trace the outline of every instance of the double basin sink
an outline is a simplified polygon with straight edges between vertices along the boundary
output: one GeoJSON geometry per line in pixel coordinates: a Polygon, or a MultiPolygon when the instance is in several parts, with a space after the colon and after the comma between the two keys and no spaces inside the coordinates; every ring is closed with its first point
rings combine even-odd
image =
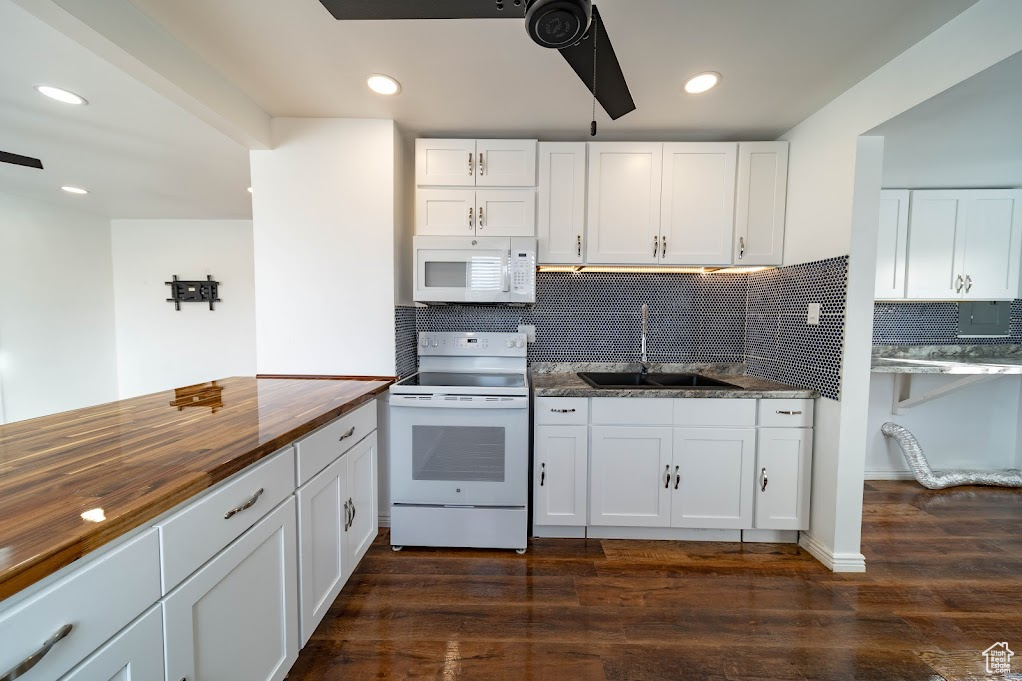
{"type": "Polygon", "coordinates": [[[722,388],[742,391],[742,387],[698,374],[690,373],[653,373],[631,372],[577,372],[577,376],[594,388],[612,389],[616,390],[627,389],[716,389],[722,388]]]}

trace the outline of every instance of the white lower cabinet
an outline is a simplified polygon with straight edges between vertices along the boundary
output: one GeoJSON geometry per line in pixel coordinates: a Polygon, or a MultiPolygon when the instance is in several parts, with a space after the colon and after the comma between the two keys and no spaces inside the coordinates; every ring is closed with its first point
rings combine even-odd
{"type": "Polygon", "coordinates": [[[218,679],[243,679],[247,681],[281,681],[297,659],[299,648],[296,553],[296,512],[294,498],[289,498],[169,594],[163,601],[166,661],[166,678],[172,681],[206,681],[218,679]]]}
{"type": "Polygon", "coordinates": [[[671,526],[681,528],[743,529],[751,527],[753,518],[753,494],[752,481],[755,463],[756,429],[680,428],[674,430],[672,480],[671,526]]]}
{"type": "Polygon", "coordinates": [[[73,670],[63,677],[60,681],[164,681],[164,638],[162,609],[159,604],[152,608],[91,655],[73,670]]]}
{"type": "Polygon", "coordinates": [[[755,525],[756,529],[791,530],[808,530],[808,511],[810,498],[811,456],[813,432],[812,428],[761,428],[758,435],[756,474],[756,504],[755,525]]]}
{"type": "Polygon", "coordinates": [[[301,640],[304,647],[377,534],[377,436],[374,432],[300,488],[297,493],[298,506],[301,621],[301,640]]]}
{"type": "Polygon", "coordinates": [[[537,425],[535,433],[534,500],[534,521],[535,525],[558,526],[583,526],[587,525],[588,493],[588,430],[587,426],[537,425]]]}
{"type": "Polygon", "coordinates": [[[668,427],[637,427],[593,426],[590,452],[591,472],[590,507],[590,525],[599,526],[668,527],[671,519],[671,493],[672,429],[668,427]]]}

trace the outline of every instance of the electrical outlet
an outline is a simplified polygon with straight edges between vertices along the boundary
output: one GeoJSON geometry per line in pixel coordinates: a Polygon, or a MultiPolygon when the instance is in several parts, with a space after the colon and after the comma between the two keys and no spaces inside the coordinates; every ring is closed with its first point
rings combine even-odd
{"type": "Polygon", "coordinates": [[[535,325],[518,325],[518,333],[527,333],[527,342],[532,343],[536,343],[536,329],[535,325]]]}
{"type": "Polygon", "coordinates": [[[808,303],[807,320],[807,325],[820,325],[821,303],[808,303]]]}

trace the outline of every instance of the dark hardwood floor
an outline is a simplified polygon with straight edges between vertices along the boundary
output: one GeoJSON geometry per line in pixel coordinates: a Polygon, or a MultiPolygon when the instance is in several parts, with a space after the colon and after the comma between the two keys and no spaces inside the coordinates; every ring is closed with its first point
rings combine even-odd
{"type": "Polygon", "coordinates": [[[832,574],[797,546],[778,545],[590,540],[533,540],[525,557],[502,551],[408,549],[392,553],[385,532],[376,542],[301,655],[289,681],[385,679],[497,680],[510,679],[708,679],[715,680],[792,679],[951,680],[1005,678],[986,675],[982,651],[1005,640],[1019,652],[1015,669],[1022,673],[1022,491],[976,488],[929,491],[912,482],[867,482],[862,542],[867,574],[832,574]]]}

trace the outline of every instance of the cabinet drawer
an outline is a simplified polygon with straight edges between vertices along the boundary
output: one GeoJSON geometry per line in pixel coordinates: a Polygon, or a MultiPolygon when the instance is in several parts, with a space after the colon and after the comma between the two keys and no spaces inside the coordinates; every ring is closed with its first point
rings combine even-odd
{"type": "Polygon", "coordinates": [[[359,408],[329,423],[296,443],[298,486],[305,483],[377,428],[377,402],[372,400],[359,408]]]}
{"type": "Polygon", "coordinates": [[[673,421],[673,400],[664,398],[592,398],[592,425],[617,425],[632,426],[655,425],[671,425],[673,421]]]}
{"type": "Polygon", "coordinates": [[[759,427],[813,427],[813,419],[814,401],[807,399],[761,399],[759,403],[759,427]]]}
{"type": "Polygon", "coordinates": [[[72,625],[71,630],[58,640],[24,678],[28,681],[54,681],[94,651],[160,598],[159,542],[156,530],[149,531],[103,554],[41,592],[0,615],[0,675],[14,668],[39,650],[66,625],[72,625]]]}
{"type": "Polygon", "coordinates": [[[556,397],[550,398],[540,397],[536,399],[535,407],[536,411],[535,420],[536,424],[547,425],[584,425],[588,423],[589,405],[589,398],[568,398],[556,397]]]}
{"type": "Polygon", "coordinates": [[[264,515],[295,491],[293,447],[288,447],[266,461],[243,473],[213,492],[209,493],[156,526],[159,530],[162,558],[163,594],[167,593],[202,565],[258,521],[264,515]]]}
{"type": "Polygon", "coordinates": [[[756,399],[682,398],[673,400],[674,416],[674,425],[679,426],[699,427],[704,426],[711,427],[734,426],[743,427],[756,425],[756,399]]]}

